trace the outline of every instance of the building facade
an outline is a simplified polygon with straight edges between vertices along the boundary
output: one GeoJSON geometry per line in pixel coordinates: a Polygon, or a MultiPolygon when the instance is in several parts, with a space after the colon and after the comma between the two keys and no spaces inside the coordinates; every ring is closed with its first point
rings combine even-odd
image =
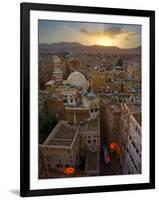
{"type": "Polygon", "coordinates": [[[142,168],[141,163],[141,117],[141,113],[140,106],[138,105],[131,105],[123,104],[122,107],[122,129],[121,133],[122,135],[122,139],[121,146],[123,154],[122,160],[123,164],[123,173],[126,174],[137,174],[141,173],[142,168]]]}

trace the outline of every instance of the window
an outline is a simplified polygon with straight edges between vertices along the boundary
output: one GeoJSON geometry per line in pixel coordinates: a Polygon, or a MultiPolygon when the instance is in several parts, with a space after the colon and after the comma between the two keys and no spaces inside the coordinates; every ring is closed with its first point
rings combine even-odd
{"type": "Polygon", "coordinates": [[[132,144],[135,149],[135,145],[133,141],[132,140],[132,144]]]}
{"type": "Polygon", "coordinates": [[[136,152],[138,155],[139,151],[136,147],[136,152]]]}
{"type": "Polygon", "coordinates": [[[88,140],[88,143],[91,143],[91,140],[88,140]]]}
{"type": "Polygon", "coordinates": [[[61,166],[58,164],[56,164],[56,167],[59,168],[61,166]]]}
{"type": "Polygon", "coordinates": [[[64,103],[67,103],[67,99],[64,99],[64,103]]]}

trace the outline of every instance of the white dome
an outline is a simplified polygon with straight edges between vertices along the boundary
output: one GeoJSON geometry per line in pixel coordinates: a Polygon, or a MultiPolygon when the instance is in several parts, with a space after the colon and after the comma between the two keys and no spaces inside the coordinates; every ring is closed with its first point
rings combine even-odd
{"type": "Polygon", "coordinates": [[[56,63],[60,63],[60,58],[56,55],[55,54],[52,58],[53,62],[56,63]]]}
{"type": "Polygon", "coordinates": [[[83,87],[86,83],[86,79],[84,75],[81,73],[76,71],[72,73],[68,76],[67,81],[70,85],[79,87],[83,87]]]}

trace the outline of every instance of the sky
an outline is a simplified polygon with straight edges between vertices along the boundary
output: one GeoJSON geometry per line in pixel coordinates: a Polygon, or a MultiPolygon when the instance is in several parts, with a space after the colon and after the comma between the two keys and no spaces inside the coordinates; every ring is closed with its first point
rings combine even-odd
{"type": "Polygon", "coordinates": [[[93,45],[112,46],[116,46],[120,48],[133,48],[137,47],[141,45],[141,26],[139,25],[120,24],[100,23],[77,22],[66,21],[44,20],[39,20],[38,26],[39,34],[39,43],[46,43],[69,42],[78,42],[85,45],[93,45]]]}

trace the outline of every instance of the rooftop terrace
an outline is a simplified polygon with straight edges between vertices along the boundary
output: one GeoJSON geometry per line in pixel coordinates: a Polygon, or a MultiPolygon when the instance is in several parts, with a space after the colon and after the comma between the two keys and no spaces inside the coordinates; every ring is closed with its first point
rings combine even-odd
{"type": "Polygon", "coordinates": [[[99,118],[96,118],[92,119],[88,120],[90,121],[83,122],[83,123],[79,125],[79,131],[82,132],[94,131],[98,131],[99,129],[99,118]]]}
{"type": "Polygon", "coordinates": [[[48,137],[45,141],[44,144],[47,145],[64,146],[71,146],[72,143],[76,135],[77,129],[74,128],[67,124],[66,122],[60,121],[52,131],[48,137]]]}

